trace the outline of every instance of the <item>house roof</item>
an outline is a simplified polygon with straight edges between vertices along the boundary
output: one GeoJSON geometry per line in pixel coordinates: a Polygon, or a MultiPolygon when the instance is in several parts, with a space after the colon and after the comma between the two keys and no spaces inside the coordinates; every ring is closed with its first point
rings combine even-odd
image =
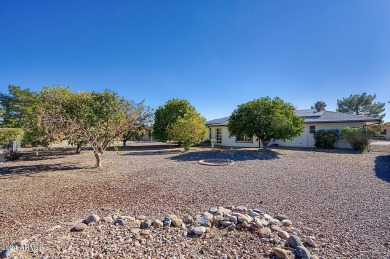
{"type": "MultiPolygon", "coordinates": [[[[364,116],[350,114],[330,111],[320,111],[318,112],[314,109],[304,109],[302,110],[295,110],[295,114],[303,118],[304,118],[304,123],[334,123],[339,122],[337,123],[344,122],[379,122],[380,120],[376,118],[364,116]]],[[[206,126],[227,125],[229,117],[225,117],[223,118],[217,119],[206,122],[206,126]]]]}
{"type": "Polygon", "coordinates": [[[229,117],[219,118],[221,119],[216,119],[206,122],[206,126],[217,125],[227,125],[228,119],[229,121],[230,115],[229,117]]]}

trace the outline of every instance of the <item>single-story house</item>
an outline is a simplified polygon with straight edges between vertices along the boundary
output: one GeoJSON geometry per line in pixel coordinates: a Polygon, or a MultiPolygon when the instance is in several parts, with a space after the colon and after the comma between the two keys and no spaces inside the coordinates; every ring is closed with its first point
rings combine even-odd
{"type": "MultiPolygon", "coordinates": [[[[279,140],[273,141],[268,145],[276,144],[280,146],[295,147],[314,147],[314,131],[322,129],[338,129],[341,134],[341,129],[347,127],[363,127],[371,124],[375,124],[379,123],[379,120],[375,118],[323,110],[318,112],[316,109],[306,109],[302,110],[296,110],[295,114],[303,118],[304,118],[304,130],[301,136],[298,136],[292,140],[283,141],[279,140]]],[[[229,117],[212,120],[207,122],[206,125],[209,129],[209,139],[214,141],[216,145],[236,147],[259,147],[259,141],[256,137],[234,136],[230,137],[227,126],[229,117]]],[[[351,146],[340,138],[336,144],[336,148],[351,148],[351,146]]]]}
{"type": "Polygon", "coordinates": [[[390,140],[390,125],[383,125],[383,131],[376,133],[376,136],[387,140],[390,140]]]}

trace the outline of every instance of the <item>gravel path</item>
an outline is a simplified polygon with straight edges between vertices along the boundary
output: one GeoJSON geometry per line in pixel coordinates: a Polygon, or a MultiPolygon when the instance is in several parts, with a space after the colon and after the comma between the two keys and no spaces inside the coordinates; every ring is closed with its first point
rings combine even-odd
{"type": "MultiPolygon", "coordinates": [[[[386,258],[390,256],[390,218],[390,156],[388,151],[357,153],[350,151],[324,151],[275,149],[264,154],[253,150],[240,150],[197,148],[185,153],[178,149],[147,146],[108,151],[104,155],[105,167],[100,170],[93,169],[94,159],[90,150],[78,155],[70,155],[68,150],[55,150],[42,156],[9,163],[0,164],[0,230],[0,248],[58,225],[63,227],[50,234],[49,240],[43,236],[34,243],[43,247],[40,251],[34,251],[37,257],[43,254],[61,253],[64,249],[92,257],[89,244],[100,238],[116,239],[121,229],[98,225],[83,233],[70,232],[67,223],[94,213],[101,216],[114,215],[145,215],[149,218],[156,218],[173,213],[179,216],[207,211],[212,206],[242,205],[251,208],[258,208],[271,215],[282,214],[288,215],[297,229],[304,235],[316,237],[319,247],[311,251],[318,256],[329,258],[339,257],[386,258]],[[207,166],[198,164],[198,160],[211,158],[232,159],[235,163],[228,166],[207,166]]],[[[214,230],[208,238],[192,239],[183,236],[178,228],[164,231],[159,229],[154,234],[154,246],[127,244],[119,238],[106,246],[112,249],[125,249],[132,256],[168,257],[181,255],[207,258],[239,255],[244,257],[269,256],[258,252],[269,249],[249,232],[214,230]]],[[[34,252],[29,252],[28,256],[34,256],[34,252]]]]}

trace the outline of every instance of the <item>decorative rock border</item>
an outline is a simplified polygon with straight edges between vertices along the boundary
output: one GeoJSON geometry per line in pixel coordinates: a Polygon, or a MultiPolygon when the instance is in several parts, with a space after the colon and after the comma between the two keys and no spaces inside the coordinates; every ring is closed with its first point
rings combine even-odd
{"type": "Polygon", "coordinates": [[[197,163],[204,165],[213,166],[221,166],[230,165],[234,164],[234,161],[229,159],[203,159],[205,160],[201,160],[197,163]]]}
{"type": "MultiPolygon", "coordinates": [[[[135,217],[129,216],[109,216],[101,218],[98,215],[92,214],[85,219],[76,220],[68,224],[71,232],[82,232],[98,222],[109,224],[113,224],[119,227],[125,227],[130,228],[134,239],[138,240],[143,236],[149,236],[154,229],[175,227],[185,230],[188,238],[195,238],[200,237],[206,233],[210,234],[211,228],[225,229],[230,232],[235,231],[248,231],[258,236],[261,242],[267,242],[274,245],[271,252],[277,258],[291,258],[292,253],[297,258],[310,258],[314,259],[318,258],[307,248],[316,248],[315,237],[304,236],[300,238],[300,230],[293,227],[292,221],[286,215],[277,215],[273,217],[259,209],[249,209],[243,206],[220,207],[211,207],[208,211],[193,215],[186,215],[181,218],[173,214],[168,215],[158,219],[149,219],[143,215],[135,217]]],[[[24,239],[15,243],[14,245],[3,249],[0,254],[0,258],[6,258],[10,256],[17,247],[23,246],[45,234],[36,234],[28,239],[24,239]]],[[[46,234],[62,227],[58,225],[46,230],[46,234]]]]}

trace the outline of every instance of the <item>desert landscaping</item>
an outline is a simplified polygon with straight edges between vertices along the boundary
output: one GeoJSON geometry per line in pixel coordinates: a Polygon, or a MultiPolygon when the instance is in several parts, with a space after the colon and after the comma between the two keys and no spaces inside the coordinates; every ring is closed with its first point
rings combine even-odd
{"type": "Polygon", "coordinates": [[[108,148],[103,157],[103,168],[95,169],[92,151],[87,148],[76,156],[72,147],[57,147],[41,151],[37,157],[30,149],[22,149],[22,156],[19,160],[0,164],[0,206],[1,248],[13,248],[10,258],[55,258],[110,258],[114,257],[133,258],[269,258],[277,255],[281,258],[294,258],[297,248],[291,244],[291,235],[304,247],[302,258],[310,254],[314,258],[386,258],[390,256],[389,243],[390,187],[390,156],[386,146],[371,147],[370,152],[359,152],[348,150],[295,149],[277,148],[260,152],[256,149],[241,149],[197,147],[185,152],[173,145],[131,143],[128,147],[108,148]],[[224,166],[212,166],[198,163],[206,159],[229,159],[235,162],[224,166]]]}

